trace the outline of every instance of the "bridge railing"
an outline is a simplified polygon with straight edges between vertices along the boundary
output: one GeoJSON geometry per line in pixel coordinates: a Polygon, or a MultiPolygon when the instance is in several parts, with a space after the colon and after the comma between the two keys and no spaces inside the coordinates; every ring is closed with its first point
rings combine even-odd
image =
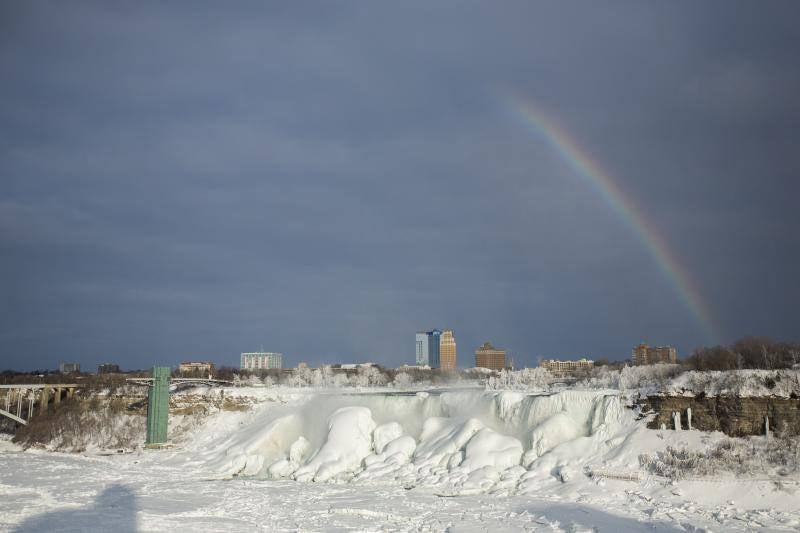
{"type": "MultiPolygon", "coordinates": [[[[170,378],[170,383],[180,384],[185,383],[193,383],[204,384],[233,386],[235,382],[231,381],[214,379],[204,378],[170,378]]],[[[127,378],[126,382],[137,385],[150,385],[154,382],[153,378],[127,378]]]]}
{"type": "Polygon", "coordinates": [[[0,390],[6,391],[4,395],[4,408],[0,408],[0,415],[23,425],[27,425],[27,421],[34,415],[37,402],[39,410],[46,410],[52,397],[55,405],[61,402],[62,391],[67,391],[67,396],[72,397],[76,388],[81,387],[77,384],[70,383],[60,384],[6,384],[0,385],[0,390]],[[12,403],[17,404],[12,407],[12,403]]]}

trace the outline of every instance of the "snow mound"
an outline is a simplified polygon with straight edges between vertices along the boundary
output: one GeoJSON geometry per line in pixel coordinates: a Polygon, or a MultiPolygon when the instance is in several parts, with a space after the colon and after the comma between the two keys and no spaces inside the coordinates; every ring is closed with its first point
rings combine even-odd
{"type": "Polygon", "coordinates": [[[357,469],[365,457],[370,454],[373,448],[372,435],[375,426],[370,410],[364,407],[353,406],[338,409],[330,418],[328,424],[328,436],[326,442],[312,457],[308,462],[294,473],[294,478],[299,481],[326,481],[340,474],[350,473],[357,469]]]}
{"type": "Polygon", "coordinates": [[[501,471],[519,465],[523,450],[522,442],[515,438],[497,433],[489,428],[483,428],[474,435],[467,443],[465,449],[465,459],[460,465],[462,469],[471,472],[478,469],[489,466],[496,470],[501,471]]]}
{"type": "Polygon", "coordinates": [[[220,476],[227,477],[237,475],[257,475],[270,460],[282,455],[282,450],[289,448],[293,441],[291,436],[297,434],[298,429],[298,418],[295,414],[278,418],[260,429],[258,426],[248,428],[239,435],[234,435],[222,442],[223,453],[214,462],[214,468],[220,476]]]}
{"type": "Polygon", "coordinates": [[[530,438],[531,446],[529,450],[526,454],[524,464],[529,465],[537,458],[543,455],[559,444],[572,440],[582,435],[583,429],[579,421],[570,416],[565,412],[560,412],[553,415],[534,428],[530,438]]]}
{"type": "Polygon", "coordinates": [[[384,424],[376,428],[373,433],[374,441],[374,445],[376,453],[382,453],[387,444],[403,435],[403,428],[398,422],[391,422],[390,423],[384,424]]]}
{"type": "Polygon", "coordinates": [[[231,432],[210,445],[202,455],[217,475],[293,479],[300,482],[350,482],[362,484],[395,483],[408,487],[425,486],[442,495],[493,493],[509,494],[536,491],[548,482],[568,483],[588,462],[599,462],[623,442],[636,427],[632,412],[623,408],[619,393],[612,391],[570,391],[537,395],[504,391],[452,391],[439,394],[395,395],[391,394],[321,395],[279,407],[268,407],[231,427],[231,432]]]}

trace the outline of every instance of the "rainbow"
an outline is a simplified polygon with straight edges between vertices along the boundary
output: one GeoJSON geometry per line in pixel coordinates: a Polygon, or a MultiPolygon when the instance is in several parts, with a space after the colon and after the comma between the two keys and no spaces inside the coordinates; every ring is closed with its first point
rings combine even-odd
{"type": "Polygon", "coordinates": [[[669,279],[684,303],[702,329],[709,342],[716,343],[719,337],[710,312],[693,280],[674,255],[657,229],[647,220],[631,198],[630,199],[605,170],[555,121],[529,102],[515,97],[508,97],[503,100],[508,104],[513,114],[531,132],[544,139],[573,170],[588,182],[617,213],[630,228],[649,253],[664,275],[669,279]]]}

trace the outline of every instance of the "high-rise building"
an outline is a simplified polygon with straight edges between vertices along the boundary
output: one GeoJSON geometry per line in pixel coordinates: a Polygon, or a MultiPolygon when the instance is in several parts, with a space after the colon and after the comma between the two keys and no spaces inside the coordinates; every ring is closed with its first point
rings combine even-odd
{"type": "Polygon", "coordinates": [[[632,361],[634,365],[647,365],[661,363],[671,363],[673,364],[677,362],[677,353],[676,348],[669,346],[663,346],[651,347],[645,343],[641,343],[632,349],[632,361]]]}
{"type": "Polygon", "coordinates": [[[416,364],[419,366],[430,366],[429,351],[428,336],[426,332],[417,332],[415,338],[416,360],[416,364]]]}
{"type": "Polygon", "coordinates": [[[506,354],[505,350],[494,348],[490,342],[485,342],[481,347],[476,350],[475,355],[475,366],[481,368],[486,368],[494,370],[502,370],[505,368],[506,358],[506,354]]]}
{"type": "Polygon", "coordinates": [[[441,332],[439,347],[439,367],[443,370],[453,371],[456,370],[457,360],[456,342],[453,335],[453,331],[448,329],[441,332]]]}
{"type": "Polygon", "coordinates": [[[252,353],[242,353],[240,368],[242,370],[254,370],[277,369],[282,369],[282,353],[260,352],[254,352],[252,353]]]}
{"type": "Polygon", "coordinates": [[[418,332],[415,337],[416,341],[416,363],[420,366],[429,366],[432,368],[439,368],[440,339],[441,331],[437,329],[425,332],[418,332]]]}

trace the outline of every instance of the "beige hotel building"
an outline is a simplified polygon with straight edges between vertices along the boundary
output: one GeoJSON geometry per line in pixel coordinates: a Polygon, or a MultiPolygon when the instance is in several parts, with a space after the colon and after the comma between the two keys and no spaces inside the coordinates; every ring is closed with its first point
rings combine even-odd
{"type": "Polygon", "coordinates": [[[440,360],[440,369],[448,371],[452,371],[456,370],[457,359],[456,344],[453,333],[453,331],[448,329],[443,331],[440,337],[440,352],[439,356],[440,360]]]}

